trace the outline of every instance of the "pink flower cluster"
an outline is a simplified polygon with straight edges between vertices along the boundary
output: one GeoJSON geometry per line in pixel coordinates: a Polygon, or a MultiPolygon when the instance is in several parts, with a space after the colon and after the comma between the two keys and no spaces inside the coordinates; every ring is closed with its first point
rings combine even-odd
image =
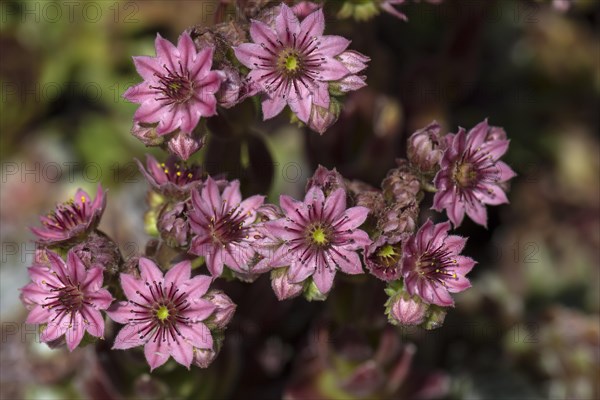
{"type": "MultiPolygon", "coordinates": [[[[336,276],[368,273],[386,284],[385,312],[391,324],[419,325],[429,329],[441,326],[448,307],[455,306],[453,295],[471,287],[467,275],[477,263],[463,254],[467,239],[449,232],[461,225],[466,215],[477,224],[487,227],[487,207],[509,203],[505,192],[515,173],[502,159],[510,144],[502,128],[490,126],[486,119],[471,130],[445,134],[435,121],[408,138],[407,159],[399,159],[377,189],[361,181],[348,181],[337,171],[320,166],[309,180],[302,201],[281,194],[278,204],[265,204],[265,195],[242,196],[241,182],[206,173],[205,168],[185,161],[204,144],[206,132],[219,126],[236,127],[231,121],[203,122],[253,96],[260,96],[263,120],[274,118],[288,106],[297,120],[321,134],[326,131],[341,113],[341,95],[365,87],[366,78],[361,75],[370,58],[349,49],[350,41],[340,36],[326,35],[324,9],[304,1],[291,8],[285,4],[272,8],[274,18],[261,14],[244,25],[248,32],[233,32],[222,26],[201,40],[197,28],[181,34],[176,46],[158,35],[155,42],[156,57],[134,56],[134,64],[144,81],[126,91],[123,97],[140,105],[134,116],[134,134],[148,145],[160,145],[173,154],[162,163],[148,154],[145,165],[136,161],[149,186],[144,228],[151,237],[143,253],[124,261],[118,245],[98,228],[106,203],[106,192],[99,185],[95,199],[79,188],[73,200],[57,205],[54,211],[40,218],[42,226],[31,228],[40,247],[29,271],[30,282],[21,289],[21,300],[29,312],[26,322],[41,325],[41,340],[55,347],[65,344],[71,352],[82,343],[103,339],[111,340],[115,350],[141,349],[151,371],[167,363],[170,358],[189,369],[193,364],[205,369],[219,354],[225,330],[235,314],[236,305],[223,291],[210,288],[215,280],[222,278],[253,282],[261,274],[269,273],[274,294],[280,301],[303,295],[308,301],[325,300],[336,284],[336,276]],[[419,215],[426,192],[432,193],[433,210],[446,212],[449,221],[436,223],[419,215]],[[108,319],[119,325],[115,331],[105,328],[108,319]]],[[[394,7],[404,0],[380,0],[376,5],[402,18],[394,7]]],[[[248,122],[243,113],[228,115],[246,129],[248,122]]]]}
{"type": "Polygon", "coordinates": [[[346,50],[351,41],[339,36],[324,35],[325,23],[323,11],[319,8],[295,8],[297,13],[282,3],[272,26],[257,20],[252,21],[248,32],[254,43],[241,43],[233,47],[237,60],[228,60],[213,70],[215,48],[193,40],[190,32],[184,32],[175,45],[158,35],[155,42],[156,56],[137,56],[133,58],[137,71],[144,80],[126,91],[122,97],[140,106],[135,112],[132,133],[147,145],[165,145],[172,153],[185,160],[203,146],[206,129],[201,119],[217,116],[219,104],[224,108],[231,108],[248,97],[264,93],[262,107],[264,120],[276,117],[287,104],[300,121],[322,134],[338,118],[339,110],[330,99],[330,91],[339,95],[365,87],[365,76],[356,75],[366,68],[369,58],[357,52],[346,50]],[[237,71],[231,66],[240,62],[250,70],[245,83],[241,82],[241,71],[237,71]],[[296,17],[308,13],[301,22],[296,17]]]}

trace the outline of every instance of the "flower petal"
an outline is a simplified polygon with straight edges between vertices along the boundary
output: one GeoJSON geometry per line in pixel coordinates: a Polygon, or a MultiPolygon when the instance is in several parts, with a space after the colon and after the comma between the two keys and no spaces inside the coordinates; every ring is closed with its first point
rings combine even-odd
{"type": "Polygon", "coordinates": [[[480,147],[484,142],[486,138],[487,134],[489,130],[489,125],[488,125],[487,119],[478,124],[468,132],[466,140],[466,146],[472,149],[476,149],[480,147]]]}
{"type": "Polygon", "coordinates": [[[492,205],[497,205],[510,203],[504,191],[498,186],[494,184],[487,184],[479,190],[475,191],[475,195],[482,203],[492,205]]]}
{"type": "Polygon", "coordinates": [[[313,256],[306,262],[301,262],[297,260],[292,261],[288,274],[289,280],[292,283],[299,283],[305,280],[309,277],[315,273],[316,265],[313,256]]]}
{"type": "Polygon", "coordinates": [[[150,283],[153,282],[163,282],[163,273],[153,261],[147,258],[141,257],[139,260],[138,267],[140,271],[142,280],[150,283]]]}
{"type": "Polygon", "coordinates": [[[241,213],[246,215],[244,222],[245,226],[249,225],[255,221],[256,217],[256,213],[258,208],[264,204],[265,197],[261,195],[255,195],[246,199],[240,203],[239,208],[241,213]]]}
{"type": "Polygon", "coordinates": [[[197,275],[188,281],[185,287],[185,289],[188,294],[190,301],[194,301],[201,298],[207,291],[212,281],[211,277],[204,275],[197,275]]]}
{"type": "Polygon", "coordinates": [[[162,114],[161,110],[163,107],[162,103],[153,99],[143,102],[134,113],[134,121],[148,123],[154,123],[159,122],[162,114]]]}
{"type": "Polygon", "coordinates": [[[344,211],[342,215],[337,219],[336,227],[340,231],[344,231],[357,228],[362,225],[367,218],[370,211],[367,207],[357,206],[348,209],[344,211]]]}
{"type": "Polygon", "coordinates": [[[275,26],[278,38],[285,44],[289,44],[292,43],[294,35],[298,34],[300,30],[300,24],[297,17],[290,8],[286,5],[282,3],[280,8],[280,12],[275,19],[275,26]]]}
{"type": "Polygon", "coordinates": [[[114,299],[108,290],[104,289],[101,289],[86,295],[86,298],[96,309],[103,310],[107,309],[111,304],[114,299]]]}
{"type": "Polygon", "coordinates": [[[218,248],[214,245],[213,249],[206,254],[205,259],[206,264],[209,271],[214,278],[218,277],[222,274],[224,266],[223,258],[222,253],[222,249],[218,248]]]}
{"type": "Polygon", "coordinates": [[[325,19],[324,14],[322,9],[319,9],[306,16],[303,20],[300,25],[300,30],[305,36],[309,38],[314,37],[318,37],[322,36],[325,28],[325,19]]]}
{"type": "Polygon", "coordinates": [[[295,84],[294,87],[297,90],[295,94],[288,99],[287,103],[290,107],[290,108],[296,115],[301,122],[307,123],[309,118],[312,105],[312,97],[310,93],[306,87],[302,84],[295,84]]]}
{"type": "Polygon", "coordinates": [[[242,198],[240,190],[240,184],[239,180],[231,181],[223,191],[222,196],[223,200],[226,204],[228,210],[240,204],[242,198]]]}
{"type": "Polygon", "coordinates": [[[477,200],[466,203],[465,208],[467,214],[473,221],[482,226],[487,228],[487,214],[486,207],[477,200]]]}
{"type": "MultiPolygon", "coordinates": [[[[123,93],[123,98],[133,103],[142,104],[149,102],[155,103],[162,104],[156,101],[157,95],[156,89],[151,88],[149,81],[145,81],[130,87],[123,93]]],[[[142,110],[144,111],[139,111],[140,114],[148,111],[146,110],[142,110]]]]}
{"type": "Polygon", "coordinates": [[[343,63],[337,60],[330,57],[324,57],[324,60],[321,62],[319,79],[323,81],[336,81],[341,79],[350,73],[350,72],[343,63]]]}
{"type": "Polygon", "coordinates": [[[127,299],[133,301],[140,302],[145,305],[148,302],[140,295],[148,293],[148,289],[142,280],[136,279],[133,275],[122,273],[120,275],[121,286],[127,299]]]}
{"type": "Polygon", "coordinates": [[[179,53],[179,57],[184,68],[189,70],[192,66],[197,54],[196,48],[192,39],[191,38],[190,33],[186,31],[181,34],[178,39],[177,48],[179,53]]]}
{"type": "Polygon", "coordinates": [[[276,116],[282,112],[287,103],[282,97],[273,95],[274,96],[265,97],[262,103],[263,120],[267,120],[272,118],[276,116]]]}
{"type": "Polygon", "coordinates": [[[347,48],[350,45],[351,41],[341,36],[333,35],[324,35],[319,38],[320,43],[319,50],[322,53],[328,56],[333,57],[338,55],[344,52],[347,48]]]}
{"type": "MultiPolygon", "coordinates": [[[[64,334],[67,329],[69,325],[69,318],[71,317],[64,313],[61,317],[55,319],[54,321],[50,320],[40,335],[40,340],[43,342],[50,342],[57,339],[64,334]]],[[[53,315],[57,315],[54,312],[53,315]]]]}
{"type": "Polygon", "coordinates": [[[151,81],[155,79],[155,74],[162,74],[162,67],[157,63],[156,58],[148,56],[134,56],[133,59],[134,64],[138,73],[143,79],[147,81],[151,81]]]}
{"type": "Polygon", "coordinates": [[[270,27],[261,21],[256,20],[252,20],[249,31],[252,41],[257,44],[262,45],[263,44],[269,48],[273,48],[277,47],[276,43],[277,39],[276,34],[270,27]]]}
{"type": "Polygon", "coordinates": [[[128,301],[120,301],[111,305],[107,311],[107,315],[108,315],[110,319],[121,324],[127,324],[130,320],[133,314],[132,312],[133,308],[128,301]]]}
{"type": "Polygon", "coordinates": [[[99,267],[93,267],[88,270],[84,280],[81,287],[84,291],[88,293],[92,293],[99,290],[103,284],[103,268],[99,267]]]}
{"type": "Polygon", "coordinates": [[[327,220],[332,221],[338,218],[343,214],[346,209],[346,193],[344,189],[340,188],[330,194],[327,198],[325,202],[324,211],[324,215],[327,220]]]}
{"type": "Polygon", "coordinates": [[[50,318],[51,314],[48,310],[40,305],[35,305],[30,311],[27,317],[25,322],[28,324],[42,324],[48,322],[49,318],[50,318]]]}
{"type": "Polygon", "coordinates": [[[212,209],[212,213],[209,215],[214,215],[221,207],[221,197],[218,186],[214,180],[210,177],[208,177],[204,186],[202,190],[202,200],[208,203],[208,204],[212,209]]]}
{"type": "Polygon", "coordinates": [[[161,65],[166,64],[167,67],[172,71],[176,70],[178,67],[176,56],[179,52],[175,46],[169,41],[165,39],[158,33],[155,41],[155,45],[157,57],[157,62],[161,65]]]}
{"type": "Polygon", "coordinates": [[[213,339],[211,333],[207,327],[202,323],[196,323],[188,325],[181,325],[179,328],[181,332],[185,339],[189,341],[194,347],[202,349],[212,349],[213,345],[213,339]]]}
{"type": "Polygon", "coordinates": [[[174,342],[170,342],[168,347],[170,355],[180,364],[184,366],[189,370],[193,359],[193,350],[192,345],[184,341],[183,338],[178,338],[176,337],[174,342]]]}
{"type": "Polygon", "coordinates": [[[104,319],[99,311],[90,307],[85,307],[81,310],[84,320],[85,328],[90,335],[101,338],[103,337],[105,324],[104,323],[104,319]]]}
{"type": "Polygon", "coordinates": [[[208,47],[201,50],[197,54],[193,62],[189,67],[190,75],[195,78],[203,78],[208,74],[211,69],[213,60],[214,48],[208,47]]]}
{"type": "Polygon", "coordinates": [[[269,53],[260,45],[255,43],[244,43],[233,48],[236,58],[243,64],[247,67],[251,69],[257,68],[258,65],[262,64],[265,59],[269,59],[271,57],[269,53]]]}
{"type": "Polygon", "coordinates": [[[457,201],[449,205],[447,209],[447,214],[450,220],[456,229],[461,224],[464,218],[465,210],[464,203],[457,201]]]}
{"type": "Polygon", "coordinates": [[[45,304],[45,299],[48,295],[48,290],[45,290],[37,284],[33,282],[31,282],[19,290],[22,292],[20,296],[25,304],[35,303],[34,304],[45,304]]]}
{"type": "Polygon", "coordinates": [[[505,182],[511,179],[516,176],[516,173],[505,163],[501,161],[497,161],[495,165],[496,172],[495,175],[498,182],[505,182]]]}
{"type": "Polygon", "coordinates": [[[150,323],[144,324],[130,324],[126,325],[120,330],[115,339],[112,349],[119,349],[124,350],[140,346],[146,343],[148,340],[149,335],[141,336],[143,332],[146,332],[148,327],[150,323]]]}
{"type": "Polygon", "coordinates": [[[348,274],[354,275],[363,273],[362,264],[358,255],[356,252],[344,250],[338,251],[332,251],[331,255],[333,259],[337,265],[339,269],[348,274]]]}
{"type": "Polygon", "coordinates": [[[164,280],[165,282],[165,287],[170,287],[172,283],[176,288],[177,288],[184,284],[190,280],[191,272],[191,261],[185,260],[175,265],[170,269],[166,272],[164,280]]]}
{"type": "Polygon", "coordinates": [[[144,354],[147,361],[150,367],[151,372],[165,363],[169,358],[170,353],[166,341],[158,339],[159,340],[150,340],[145,344],[144,349],[144,354]]]}
{"type": "Polygon", "coordinates": [[[209,301],[204,299],[195,299],[191,304],[190,308],[185,310],[182,314],[185,318],[189,318],[189,321],[193,323],[198,323],[203,321],[210,317],[214,313],[216,309],[216,305],[209,301]]]}
{"type": "Polygon", "coordinates": [[[330,290],[333,284],[333,282],[336,272],[335,268],[320,267],[322,268],[317,268],[315,272],[312,276],[313,281],[319,290],[322,294],[327,294],[330,290]]]}
{"type": "Polygon", "coordinates": [[[83,338],[85,332],[85,328],[81,314],[78,312],[73,315],[73,317],[65,333],[66,344],[69,351],[73,351],[80,343],[83,338]]]}

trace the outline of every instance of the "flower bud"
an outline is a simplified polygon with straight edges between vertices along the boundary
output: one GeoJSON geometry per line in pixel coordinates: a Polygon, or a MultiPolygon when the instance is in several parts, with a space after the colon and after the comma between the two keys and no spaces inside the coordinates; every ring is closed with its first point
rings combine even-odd
{"type": "Polygon", "coordinates": [[[186,208],[186,202],[180,202],[169,208],[165,208],[160,212],[156,226],[161,237],[167,244],[169,246],[174,248],[181,247],[186,247],[189,243],[189,225],[187,221],[186,208]]]}
{"type": "Polygon", "coordinates": [[[438,123],[434,121],[428,126],[413,133],[408,140],[408,146],[407,151],[408,159],[412,166],[419,170],[423,175],[433,176],[438,168],[438,164],[442,158],[445,148],[445,142],[442,135],[440,135],[440,127],[438,123]]]}
{"type": "Polygon", "coordinates": [[[228,296],[221,291],[217,290],[210,290],[204,298],[215,305],[216,309],[209,321],[208,324],[217,328],[218,329],[225,329],[233,317],[237,306],[232,301],[228,296]]]}
{"type": "Polygon", "coordinates": [[[212,349],[204,349],[194,348],[193,359],[192,363],[197,366],[201,368],[205,368],[209,367],[217,356],[217,352],[212,349]]]}
{"type": "Polygon", "coordinates": [[[382,233],[389,236],[395,236],[405,234],[410,234],[414,232],[416,228],[416,224],[420,210],[415,202],[405,207],[395,204],[389,206],[380,211],[380,216],[377,222],[377,229],[382,233]]]}
{"type": "Polygon", "coordinates": [[[303,19],[314,11],[322,7],[318,4],[310,1],[301,1],[301,2],[293,6],[292,9],[293,13],[300,19],[303,19]]]}
{"type": "Polygon", "coordinates": [[[182,132],[178,132],[169,140],[167,144],[169,152],[177,156],[183,160],[188,160],[192,155],[203,147],[205,143],[205,135],[198,135],[195,130],[191,135],[186,134],[182,132]]]}
{"type": "Polygon", "coordinates": [[[311,114],[307,123],[309,128],[321,134],[322,134],[337,121],[342,110],[341,103],[333,97],[330,100],[330,105],[328,109],[313,104],[311,110],[311,114]]]}
{"type": "Polygon", "coordinates": [[[218,104],[224,108],[231,108],[240,103],[247,98],[255,94],[256,94],[258,88],[253,85],[252,82],[245,79],[243,77],[237,69],[228,65],[222,66],[223,81],[216,95],[218,104]]]}
{"type": "Polygon", "coordinates": [[[344,65],[350,72],[351,74],[355,74],[360,72],[367,68],[367,64],[370,60],[369,57],[358,52],[353,50],[348,50],[336,57],[344,64],[344,65]]]}
{"type": "Polygon", "coordinates": [[[382,192],[376,189],[369,189],[365,188],[365,190],[359,192],[354,194],[355,204],[357,206],[361,206],[369,208],[374,215],[378,213],[384,208],[385,204],[382,192]]]}
{"type": "Polygon", "coordinates": [[[222,332],[215,331],[211,332],[213,339],[213,349],[201,349],[194,347],[193,350],[193,356],[192,363],[197,366],[201,368],[206,368],[211,365],[219,353],[221,349],[224,340],[224,336],[222,332]]]}
{"type": "Polygon", "coordinates": [[[418,296],[411,296],[406,292],[402,291],[402,292],[391,298],[386,305],[386,312],[389,322],[394,325],[400,325],[404,326],[419,325],[424,322],[428,308],[428,305],[422,302],[418,296]]]}
{"type": "Polygon", "coordinates": [[[326,196],[338,189],[341,188],[345,190],[347,189],[344,179],[340,173],[334,168],[333,170],[329,170],[321,165],[319,165],[317,169],[311,178],[309,178],[306,187],[307,192],[314,186],[321,188],[326,196]]]}
{"type": "Polygon", "coordinates": [[[444,322],[447,313],[446,308],[435,305],[430,305],[426,315],[425,319],[420,326],[428,330],[436,329],[442,326],[444,322]]]}
{"type": "Polygon", "coordinates": [[[309,301],[322,301],[326,300],[327,296],[326,294],[321,293],[314,282],[313,278],[311,277],[308,282],[304,287],[304,297],[309,301]]]}
{"type": "Polygon", "coordinates": [[[135,123],[131,130],[132,135],[134,136],[147,146],[158,146],[163,144],[165,140],[165,136],[158,135],[156,132],[156,128],[157,124],[135,123]]]}
{"type": "Polygon", "coordinates": [[[291,283],[288,278],[289,267],[284,267],[282,268],[277,268],[272,270],[270,275],[271,279],[271,284],[274,292],[276,296],[280,301],[293,298],[298,296],[302,292],[303,288],[303,283],[291,283]]]}
{"type": "Polygon", "coordinates": [[[405,160],[398,161],[399,167],[389,171],[387,176],[382,183],[383,194],[387,201],[389,201],[401,207],[405,207],[417,203],[420,199],[421,184],[418,178],[411,170],[408,164],[405,160]]]}
{"type": "Polygon", "coordinates": [[[82,261],[86,268],[101,267],[110,274],[116,274],[119,270],[119,266],[122,261],[121,255],[118,246],[108,236],[96,230],[86,237],[85,241],[78,244],[72,249],[82,261]]]}

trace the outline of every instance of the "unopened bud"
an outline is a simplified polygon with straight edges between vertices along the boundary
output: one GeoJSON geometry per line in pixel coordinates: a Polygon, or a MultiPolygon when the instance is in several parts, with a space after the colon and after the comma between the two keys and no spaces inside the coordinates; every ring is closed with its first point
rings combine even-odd
{"type": "Polygon", "coordinates": [[[272,270],[270,275],[271,279],[271,284],[274,292],[276,296],[280,301],[293,298],[298,296],[302,292],[303,288],[303,283],[291,283],[288,276],[289,268],[287,267],[282,268],[277,268],[272,270]]]}
{"type": "Polygon", "coordinates": [[[408,144],[407,151],[408,159],[412,166],[424,175],[433,176],[438,168],[438,164],[442,157],[446,148],[444,139],[440,132],[440,127],[438,123],[434,121],[428,126],[413,133],[408,140],[408,144]]]}

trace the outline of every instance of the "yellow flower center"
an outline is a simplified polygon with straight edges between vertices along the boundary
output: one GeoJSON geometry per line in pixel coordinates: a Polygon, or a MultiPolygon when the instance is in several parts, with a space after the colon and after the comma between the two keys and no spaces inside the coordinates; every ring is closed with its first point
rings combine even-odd
{"type": "Polygon", "coordinates": [[[290,72],[291,72],[295,71],[298,67],[299,62],[298,58],[294,55],[290,55],[286,57],[285,62],[285,68],[290,72]]]}
{"type": "Polygon", "coordinates": [[[477,177],[477,171],[473,168],[471,164],[467,163],[456,165],[454,172],[453,177],[455,181],[462,187],[470,187],[471,183],[475,181],[477,177]]]}
{"type": "Polygon", "coordinates": [[[166,320],[169,316],[169,310],[166,306],[162,305],[164,306],[160,306],[156,312],[156,315],[159,320],[162,321],[166,320]]]}
{"type": "Polygon", "coordinates": [[[302,59],[301,55],[297,53],[296,49],[286,49],[281,51],[278,56],[277,61],[277,67],[279,71],[285,75],[290,77],[294,77],[302,71],[302,59]]]}
{"type": "Polygon", "coordinates": [[[323,229],[321,228],[316,228],[312,233],[312,237],[313,241],[317,244],[322,245],[326,244],[328,241],[325,233],[323,229]]]}
{"type": "Polygon", "coordinates": [[[378,250],[377,256],[378,256],[382,258],[392,258],[397,255],[397,254],[393,246],[389,244],[387,244],[378,250]]]}
{"type": "Polygon", "coordinates": [[[169,84],[168,83],[169,88],[174,91],[178,91],[182,86],[182,84],[177,82],[173,82],[169,84]]]}

